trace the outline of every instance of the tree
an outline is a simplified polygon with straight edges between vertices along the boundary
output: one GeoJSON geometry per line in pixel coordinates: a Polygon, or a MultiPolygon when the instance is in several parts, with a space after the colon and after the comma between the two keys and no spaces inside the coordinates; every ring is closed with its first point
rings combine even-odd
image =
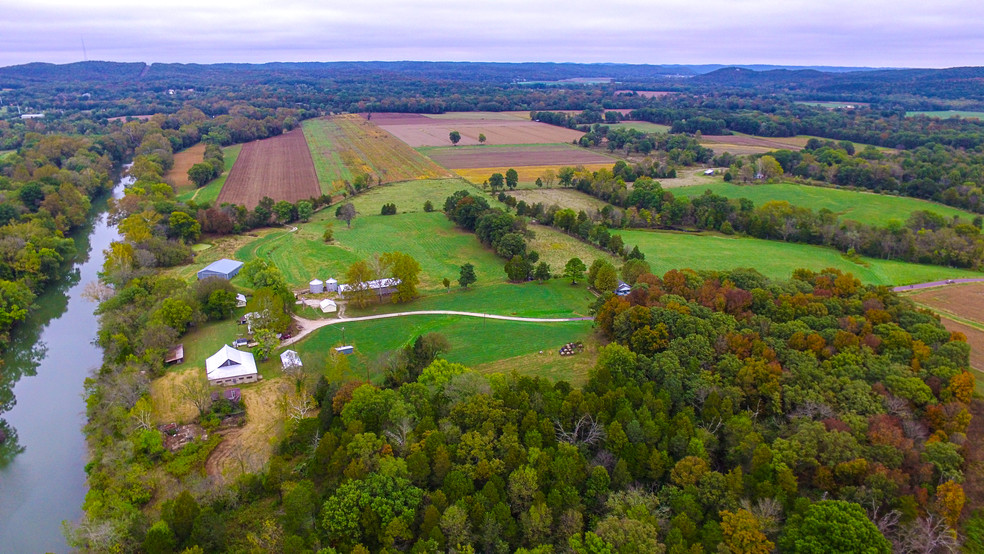
{"type": "Polygon", "coordinates": [[[398,212],[395,203],[384,203],[381,208],[380,215],[394,215],[398,212]]]}
{"type": "Polygon", "coordinates": [[[535,184],[538,188],[542,188],[544,184],[542,179],[541,177],[537,177],[535,184]]]}
{"type": "Polygon", "coordinates": [[[574,257],[569,260],[565,266],[564,272],[564,276],[571,278],[571,283],[572,285],[576,284],[577,279],[583,276],[584,271],[587,269],[585,265],[581,259],[574,257]]]}
{"type": "Polygon", "coordinates": [[[511,168],[506,171],[505,177],[505,181],[506,185],[510,190],[514,190],[517,186],[518,182],[518,173],[515,169],[511,168]]]}
{"type": "Polygon", "coordinates": [[[461,136],[459,132],[455,130],[452,130],[449,134],[449,139],[452,143],[455,147],[461,139],[461,136]]]}
{"type": "Polygon", "coordinates": [[[197,241],[201,234],[201,226],[199,222],[188,214],[181,211],[173,211],[169,217],[168,222],[172,234],[186,243],[193,243],[197,241]]]}
{"type": "Polygon", "coordinates": [[[519,255],[514,255],[510,260],[506,262],[504,269],[509,280],[515,282],[520,282],[528,279],[532,270],[530,262],[525,258],[519,255]]]}
{"type": "Polygon", "coordinates": [[[353,204],[349,202],[342,205],[336,211],[336,217],[346,222],[348,227],[351,228],[351,222],[356,216],[356,210],[353,204]]]}
{"type": "Polygon", "coordinates": [[[445,277],[444,279],[443,277],[442,284],[446,287],[446,293],[449,289],[451,282],[449,278],[445,277]]]}
{"type": "Polygon", "coordinates": [[[277,217],[277,221],[282,224],[293,222],[296,218],[296,209],[294,205],[285,200],[280,200],[274,205],[273,210],[277,217]]]}
{"type": "Polygon", "coordinates": [[[346,298],[351,301],[357,306],[361,308],[367,306],[372,297],[372,292],[368,285],[369,281],[373,280],[373,273],[368,263],[362,259],[353,263],[346,272],[345,277],[348,283],[349,289],[345,294],[346,298]]]}
{"type": "Polygon", "coordinates": [[[207,413],[211,403],[211,387],[206,377],[202,374],[201,376],[196,375],[189,379],[184,380],[179,386],[179,394],[182,399],[192,404],[199,411],[199,417],[203,417],[207,413]]]}
{"type": "Polygon", "coordinates": [[[537,266],[534,272],[534,278],[541,282],[541,283],[545,282],[551,278],[551,274],[549,265],[545,262],[540,262],[537,266]]]}
{"type": "Polygon", "coordinates": [[[481,133],[478,136],[478,140],[480,144],[485,144],[485,143],[487,139],[485,135],[481,133]]]}
{"type": "Polygon", "coordinates": [[[313,206],[311,202],[307,200],[298,201],[296,206],[298,219],[305,222],[309,221],[313,213],[313,206]]]}
{"type": "Polygon", "coordinates": [[[466,288],[477,280],[474,270],[474,266],[470,262],[460,266],[460,275],[458,280],[459,284],[462,288],[466,288]]]}
{"type": "Polygon", "coordinates": [[[210,293],[202,309],[206,316],[211,320],[219,320],[224,319],[232,314],[236,306],[236,296],[233,292],[223,289],[217,289],[210,293]]]}
{"type": "Polygon", "coordinates": [[[194,311],[192,307],[186,302],[178,298],[166,298],[157,313],[161,322],[174,329],[180,334],[185,331],[192,318],[194,311]]]}
{"type": "Polygon", "coordinates": [[[785,552],[809,553],[848,552],[860,552],[876,554],[887,554],[891,552],[891,544],[868,518],[864,510],[858,504],[839,500],[824,500],[811,505],[802,516],[795,516],[788,522],[784,533],[779,542],[779,550],[785,552]]]}
{"type": "Polygon", "coordinates": [[[767,554],[772,551],[774,545],[761,530],[760,522],[751,512],[741,509],[734,513],[727,511],[722,511],[721,531],[723,536],[723,544],[727,547],[729,552],[755,554],[767,554]]]}
{"type": "Polygon", "coordinates": [[[329,243],[333,241],[333,226],[329,223],[326,228],[323,234],[323,238],[324,242],[329,243]]]}
{"type": "Polygon", "coordinates": [[[613,265],[607,263],[600,268],[599,268],[594,281],[594,288],[600,292],[613,292],[618,285],[618,281],[616,271],[613,265]]]}
{"type": "Polygon", "coordinates": [[[390,253],[384,253],[381,258],[381,262],[390,267],[393,278],[400,280],[400,283],[396,285],[396,292],[392,297],[393,303],[408,302],[418,295],[416,287],[419,282],[419,275],[421,268],[419,264],[414,258],[407,254],[400,252],[392,252],[390,253]]]}
{"type": "Polygon", "coordinates": [[[496,172],[491,175],[488,182],[490,187],[492,191],[496,191],[504,186],[504,176],[500,173],[496,172]]]}
{"type": "Polygon", "coordinates": [[[194,183],[198,187],[203,187],[216,176],[214,167],[210,163],[202,162],[193,165],[188,171],[187,174],[190,181],[194,183]]]}
{"type": "Polygon", "coordinates": [[[434,206],[431,200],[426,200],[423,206],[424,211],[429,213],[434,211],[434,206]]]}

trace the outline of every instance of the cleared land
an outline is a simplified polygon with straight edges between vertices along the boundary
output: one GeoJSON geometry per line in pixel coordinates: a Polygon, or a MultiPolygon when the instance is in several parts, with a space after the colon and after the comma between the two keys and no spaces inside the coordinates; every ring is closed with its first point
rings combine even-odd
{"type": "Polygon", "coordinates": [[[984,119],[984,112],[974,111],[950,110],[944,111],[907,111],[905,116],[910,117],[918,115],[924,115],[929,117],[946,118],[958,117],[970,119],[984,119]]]}
{"type": "Polygon", "coordinates": [[[249,208],[254,208],[265,195],[276,200],[296,201],[320,195],[321,191],[309,148],[301,129],[295,129],[282,135],[245,144],[222,189],[218,196],[217,202],[243,205],[249,208]]]}
{"type": "Polygon", "coordinates": [[[175,187],[179,194],[195,187],[188,177],[188,170],[195,164],[202,162],[204,158],[205,146],[204,142],[198,144],[174,154],[174,163],[171,169],[164,176],[164,181],[175,187]]]}
{"type": "Polygon", "coordinates": [[[690,268],[700,270],[721,270],[742,267],[750,267],[773,279],[788,279],[794,269],[805,268],[817,271],[830,267],[852,273],[864,283],[880,285],[899,285],[931,281],[941,279],[984,276],[978,272],[902,262],[862,258],[863,265],[847,259],[835,249],[816,246],[740,237],[730,237],[714,234],[685,233],[628,230],[619,232],[629,247],[638,245],[657,274],[676,268],[690,268]]]}
{"type": "MultiPolygon", "coordinates": [[[[495,172],[504,174],[510,168],[517,170],[520,186],[527,185],[535,186],[536,179],[542,177],[546,171],[552,171],[555,176],[561,168],[573,165],[571,164],[561,164],[559,165],[515,166],[506,166],[479,168],[455,169],[456,174],[474,184],[479,185],[488,179],[495,172]]],[[[608,163],[592,164],[575,164],[589,171],[597,171],[601,169],[609,169],[613,167],[614,159],[608,163]]]]}
{"type": "Polygon", "coordinates": [[[578,211],[583,210],[588,214],[603,209],[608,203],[581,192],[573,189],[557,188],[549,188],[543,189],[535,188],[513,191],[508,194],[531,205],[535,203],[541,203],[546,207],[557,205],[562,208],[568,208],[578,211]]]}
{"type": "MultiPolygon", "coordinates": [[[[473,195],[480,192],[469,183],[458,179],[431,179],[425,180],[403,182],[390,185],[376,186],[368,191],[347,199],[356,207],[358,214],[371,215],[378,215],[383,204],[392,203],[396,205],[399,213],[410,212],[423,212],[423,206],[426,201],[431,201],[436,212],[443,210],[444,200],[458,190],[469,190],[473,195]]],[[[334,215],[334,207],[329,211],[334,215]]]]}
{"type": "Polygon", "coordinates": [[[981,380],[984,376],[984,283],[970,283],[972,284],[953,285],[925,290],[915,293],[905,294],[914,301],[940,314],[943,325],[949,330],[963,333],[967,338],[967,342],[971,345],[970,366],[978,372],[979,393],[981,386],[981,380]]]}
{"type": "Polygon", "coordinates": [[[472,112],[467,114],[451,113],[432,116],[417,114],[378,113],[372,115],[371,121],[413,147],[438,146],[450,146],[449,133],[453,130],[457,130],[461,136],[460,146],[479,145],[478,134],[485,134],[488,145],[519,144],[568,143],[579,138],[584,134],[573,130],[528,120],[528,113],[523,117],[505,112],[501,113],[472,112]]]}
{"type": "Polygon", "coordinates": [[[242,149],[243,144],[237,144],[222,148],[225,166],[223,174],[201,188],[195,189],[187,189],[183,192],[179,192],[178,199],[184,202],[194,200],[199,203],[214,203],[217,199],[242,149]]]}
{"type": "Polygon", "coordinates": [[[308,142],[322,192],[329,194],[344,189],[344,181],[351,181],[360,174],[369,174],[376,180],[385,183],[398,181],[452,177],[451,173],[421,155],[401,141],[375,124],[355,114],[345,114],[324,118],[308,120],[301,126],[308,142]]]}
{"type": "Polygon", "coordinates": [[[538,252],[542,261],[547,262],[550,266],[553,274],[558,275],[562,273],[567,261],[574,257],[580,258],[586,265],[590,265],[593,260],[597,258],[607,259],[617,267],[623,262],[609,253],[602,251],[596,247],[576,239],[554,228],[540,225],[529,225],[535,233],[535,238],[528,241],[530,248],[538,252]]]}
{"type": "Polygon", "coordinates": [[[703,135],[701,142],[703,146],[713,149],[717,153],[728,152],[735,155],[761,154],[780,149],[801,150],[809,139],[801,137],[760,137],[748,135],[736,134],[734,135],[703,135]]]}
{"type": "Polygon", "coordinates": [[[282,436],[284,416],[279,404],[281,386],[294,386],[285,379],[281,377],[240,388],[247,415],[246,424],[242,427],[222,432],[223,439],[206,461],[206,471],[210,476],[230,481],[242,473],[259,471],[266,464],[273,452],[274,446],[282,436]]]}
{"type": "Polygon", "coordinates": [[[691,197],[699,196],[709,189],[716,194],[730,198],[748,198],[758,206],[768,201],[784,201],[816,211],[827,208],[842,218],[879,226],[885,225],[892,219],[904,221],[915,211],[923,210],[936,213],[948,219],[957,216],[969,222],[976,216],[972,213],[928,201],[908,197],[884,195],[865,192],[786,183],[774,184],[738,185],[719,181],[706,184],[672,188],[673,194],[691,197]]]}
{"type": "Polygon", "coordinates": [[[603,124],[613,129],[620,128],[633,129],[645,133],[667,133],[670,129],[671,126],[642,121],[624,121],[614,124],[603,124]]]}
{"type": "Polygon", "coordinates": [[[537,145],[503,146],[446,147],[440,148],[421,148],[421,152],[443,166],[453,169],[541,166],[572,166],[580,164],[605,164],[609,167],[615,163],[615,159],[601,153],[567,144],[535,144],[537,145]]]}

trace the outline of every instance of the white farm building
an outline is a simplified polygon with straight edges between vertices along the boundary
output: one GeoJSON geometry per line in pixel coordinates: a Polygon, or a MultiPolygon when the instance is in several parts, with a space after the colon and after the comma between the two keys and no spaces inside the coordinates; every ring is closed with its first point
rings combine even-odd
{"type": "Polygon", "coordinates": [[[210,385],[217,386],[221,385],[225,386],[246,383],[257,382],[258,374],[254,357],[252,353],[237,350],[225,344],[219,351],[206,359],[206,373],[210,385]]]}

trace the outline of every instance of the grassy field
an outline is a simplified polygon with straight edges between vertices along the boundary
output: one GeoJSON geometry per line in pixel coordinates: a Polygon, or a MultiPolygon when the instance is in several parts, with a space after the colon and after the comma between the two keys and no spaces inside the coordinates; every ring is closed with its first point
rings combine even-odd
{"type": "MultiPolygon", "coordinates": [[[[435,332],[443,334],[451,343],[451,350],[442,357],[472,367],[544,351],[546,360],[560,358],[555,352],[565,343],[579,340],[587,342],[591,334],[592,321],[552,323],[532,323],[492,320],[455,316],[437,316],[423,315],[348,323],[323,327],[294,346],[303,360],[307,356],[323,356],[329,349],[342,344],[354,344],[356,353],[350,359],[354,376],[365,376],[367,368],[382,353],[400,348],[421,334],[435,332]]],[[[537,366],[525,365],[524,371],[536,374],[537,366]]],[[[373,380],[381,380],[381,375],[369,373],[373,380]]],[[[499,370],[512,369],[502,363],[499,370]]]]}
{"type": "Polygon", "coordinates": [[[279,231],[270,233],[240,248],[236,253],[236,259],[247,261],[258,256],[271,260],[281,269],[291,286],[303,287],[314,277],[325,279],[332,276],[344,282],[343,274],[351,264],[360,259],[367,259],[372,255],[392,251],[402,251],[416,259],[422,268],[420,290],[443,289],[442,278],[457,279],[461,265],[469,262],[474,264],[479,282],[501,281],[504,276],[501,260],[483,247],[473,234],[457,229],[441,212],[400,214],[393,216],[369,215],[355,217],[350,228],[333,217],[334,209],[322,211],[311,223],[299,225],[298,232],[279,231]],[[335,241],[326,245],[321,238],[328,223],[333,224],[335,241]]]}
{"type": "Polygon", "coordinates": [[[627,246],[638,245],[657,274],[676,268],[709,269],[728,269],[740,267],[752,267],[770,278],[788,279],[794,269],[805,268],[816,270],[832,267],[852,273],[866,284],[901,285],[951,278],[984,277],[983,273],[935,266],[862,258],[866,266],[848,260],[834,249],[808,245],[710,234],[682,233],[630,230],[621,232],[627,246]]]}
{"type": "MultiPolygon", "coordinates": [[[[535,188],[535,182],[537,178],[542,178],[547,171],[552,171],[555,177],[562,167],[582,167],[589,171],[597,171],[603,169],[611,170],[614,165],[614,160],[610,163],[588,164],[537,165],[533,166],[522,166],[512,167],[517,171],[519,187],[535,188]]],[[[494,173],[498,172],[504,174],[511,167],[488,167],[486,168],[475,168],[455,169],[454,172],[461,177],[476,185],[480,185],[494,173]]]]}
{"type": "Polygon", "coordinates": [[[528,241],[529,247],[539,253],[541,260],[549,264],[553,273],[558,274],[562,273],[567,261],[574,257],[580,258],[588,266],[596,258],[605,258],[618,266],[622,263],[618,258],[593,246],[578,240],[554,228],[540,225],[529,225],[535,233],[535,238],[528,241]]]}
{"type": "Polygon", "coordinates": [[[302,125],[311,153],[322,192],[328,194],[344,189],[344,181],[351,181],[359,174],[370,174],[375,179],[384,182],[451,177],[450,173],[377,126],[354,113],[330,117],[306,120],[302,125]]]}
{"type": "Polygon", "coordinates": [[[647,133],[666,133],[670,130],[670,126],[666,125],[642,121],[624,121],[614,124],[603,124],[613,129],[617,128],[634,129],[640,132],[647,133]]]}
{"type": "Polygon", "coordinates": [[[187,202],[193,200],[199,203],[214,203],[218,197],[226,180],[229,173],[236,161],[242,148],[242,144],[237,144],[223,148],[224,162],[225,165],[223,174],[203,187],[198,189],[186,190],[178,195],[178,199],[183,202],[187,202]]]}
{"type": "Polygon", "coordinates": [[[601,209],[608,203],[574,189],[553,188],[533,188],[513,191],[508,194],[529,204],[540,203],[547,207],[555,204],[563,208],[568,208],[578,211],[583,210],[588,214],[601,209]]]}
{"type": "MultiPolygon", "coordinates": [[[[433,179],[396,183],[389,185],[377,186],[348,200],[353,203],[359,214],[370,215],[378,215],[384,203],[395,203],[399,213],[408,212],[423,212],[423,205],[428,199],[432,202],[435,210],[439,212],[443,209],[444,201],[455,192],[459,190],[468,190],[474,194],[482,192],[469,183],[460,179],[433,179]]],[[[330,214],[334,214],[333,206],[330,214]]]]}
{"type": "Polygon", "coordinates": [[[908,197],[884,195],[864,192],[786,183],[751,185],[737,185],[719,181],[706,184],[672,188],[673,194],[694,197],[710,190],[716,194],[730,198],[748,198],[758,206],[770,201],[787,201],[791,204],[809,208],[815,211],[826,208],[836,213],[839,217],[877,226],[884,226],[893,218],[904,222],[912,212],[919,210],[931,211],[949,219],[956,215],[969,222],[973,219],[974,214],[955,208],[923,200],[908,197]]]}
{"type": "Polygon", "coordinates": [[[958,117],[970,119],[984,119],[984,112],[976,111],[950,110],[944,111],[910,111],[906,112],[906,116],[909,117],[921,115],[946,119],[947,118],[958,117]]]}

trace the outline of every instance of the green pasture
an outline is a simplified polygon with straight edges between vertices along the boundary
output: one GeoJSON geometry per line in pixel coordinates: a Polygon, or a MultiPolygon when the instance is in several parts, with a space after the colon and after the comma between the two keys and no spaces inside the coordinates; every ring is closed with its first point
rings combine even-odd
{"type": "Polygon", "coordinates": [[[978,111],[950,110],[946,110],[944,111],[907,111],[905,116],[910,117],[920,115],[924,115],[930,117],[935,117],[945,119],[955,117],[959,117],[969,119],[979,119],[984,120],[984,112],[978,111]]]}
{"type": "Polygon", "coordinates": [[[178,200],[184,202],[188,202],[193,200],[199,204],[215,202],[224,185],[230,171],[235,163],[242,148],[242,144],[236,144],[223,148],[224,166],[224,173],[210,182],[203,187],[186,191],[177,196],[178,200]]]}
{"type": "MultiPolygon", "coordinates": [[[[378,215],[384,203],[392,203],[396,205],[398,213],[411,212],[423,212],[423,205],[428,199],[432,202],[435,212],[442,212],[446,198],[452,195],[459,190],[467,190],[474,195],[481,192],[470,183],[462,179],[432,179],[428,180],[411,181],[377,186],[346,200],[354,205],[360,215],[378,215]]],[[[334,212],[334,206],[330,212],[333,218],[334,212]]]]}
{"type": "Polygon", "coordinates": [[[668,125],[659,124],[643,121],[623,121],[615,124],[601,123],[613,129],[617,128],[632,129],[645,133],[668,133],[671,127],[668,125]]]}
{"type": "MultiPolygon", "coordinates": [[[[574,257],[580,258],[588,266],[595,258],[603,258],[613,263],[617,266],[621,264],[621,260],[609,253],[601,250],[595,246],[581,241],[554,228],[540,225],[530,225],[529,228],[534,231],[535,237],[528,241],[529,247],[540,254],[540,260],[549,264],[553,274],[561,274],[568,260],[574,257]]],[[[620,231],[615,231],[616,235],[620,231]]]]}
{"type": "Polygon", "coordinates": [[[322,193],[329,194],[334,193],[334,182],[346,180],[352,181],[354,177],[350,169],[345,165],[331,136],[343,133],[339,126],[328,118],[315,118],[306,120],[302,124],[302,129],[309,147],[322,193]]]}
{"type": "Polygon", "coordinates": [[[934,212],[948,219],[956,215],[969,222],[976,216],[972,213],[929,201],[902,196],[895,196],[848,190],[787,183],[772,184],[740,185],[723,182],[671,188],[671,193],[693,198],[709,190],[716,194],[730,198],[748,198],[758,206],[770,201],[786,201],[793,205],[810,208],[815,211],[826,208],[843,218],[877,226],[885,226],[892,218],[905,222],[913,211],[923,210],[934,212]]]}
{"type": "Polygon", "coordinates": [[[441,212],[400,214],[391,216],[361,215],[353,219],[351,228],[333,217],[334,209],[330,208],[319,213],[319,217],[309,223],[299,225],[296,232],[283,231],[271,233],[238,249],[235,258],[244,262],[259,257],[271,260],[283,273],[292,287],[303,287],[315,276],[323,280],[333,276],[342,282],[345,270],[356,261],[389,251],[401,251],[415,258],[422,267],[420,290],[444,289],[441,282],[444,277],[454,280],[458,278],[460,266],[467,262],[473,263],[479,283],[504,280],[503,266],[504,262],[483,247],[473,234],[457,229],[441,212]],[[334,242],[330,244],[323,243],[322,237],[325,229],[330,223],[334,229],[334,242]]]}
{"type": "MultiPolygon", "coordinates": [[[[459,316],[416,315],[396,318],[345,323],[323,327],[293,346],[301,357],[323,358],[333,347],[348,343],[355,347],[355,354],[349,359],[355,376],[366,376],[366,370],[380,354],[400,348],[422,334],[434,332],[444,335],[451,344],[451,350],[442,356],[450,361],[461,363],[470,367],[519,356],[551,350],[555,351],[568,342],[589,340],[593,322],[585,321],[550,323],[533,323],[493,320],[459,316]]],[[[372,379],[379,380],[381,375],[369,373],[372,379]]],[[[525,368],[534,373],[536,366],[525,368]]]]}
{"type": "Polygon", "coordinates": [[[951,278],[984,277],[984,273],[936,266],[863,258],[861,263],[855,263],[833,248],[740,237],[731,237],[715,234],[704,234],[629,230],[620,232],[629,247],[638,245],[657,275],[672,269],[689,268],[697,270],[723,270],[741,267],[750,267],[773,279],[788,279],[795,268],[806,268],[816,271],[831,267],[852,273],[866,284],[887,285],[902,285],[951,278]]]}

